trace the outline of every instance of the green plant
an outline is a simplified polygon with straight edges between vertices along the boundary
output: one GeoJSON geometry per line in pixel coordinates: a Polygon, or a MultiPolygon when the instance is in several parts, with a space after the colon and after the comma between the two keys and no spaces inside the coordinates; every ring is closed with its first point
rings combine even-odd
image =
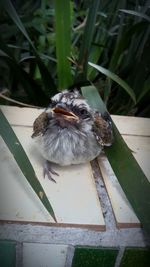
{"type": "Polygon", "coordinates": [[[124,0],[111,2],[107,0],[97,1],[67,1],[59,3],[46,0],[40,2],[31,1],[22,5],[16,6],[19,16],[14,12],[10,1],[1,1],[2,8],[1,15],[1,25],[0,29],[2,42],[0,48],[2,52],[0,56],[1,60],[0,69],[3,74],[0,78],[1,83],[1,87],[7,87],[9,97],[27,103],[43,106],[47,105],[49,101],[49,96],[54,94],[57,90],[62,88],[80,86],[88,83],[89,80],[93,82],[100,92],[110,112],[115,114],[138,115],[149,115],[149,111],[148,98],[150,94],[149,53],[150,22],[149,19],[149,1],[132,1],[124,0]],[[124,91],[120,90],[120,86],[87,65],[88,60],[105,68],[110,70],[127,82],[133,90],[136,97],[136,104],[128,94],[124,91]],[[62,64],[64,64],[64,74],[62,74],[62,64]],[[23,24],[20,24],[19,17],[20,17],[23,24]],[[22,74],[17,76],[19,70],[22,74]],[[65,35],[62,33],[64,26],[65,35]],[[65,5],[62,9],[61,4],[65,5]],[[10,22],[13,18],[13,24],[10,22]],[[62,19],[63,23],[59,23],[62,19]]]}

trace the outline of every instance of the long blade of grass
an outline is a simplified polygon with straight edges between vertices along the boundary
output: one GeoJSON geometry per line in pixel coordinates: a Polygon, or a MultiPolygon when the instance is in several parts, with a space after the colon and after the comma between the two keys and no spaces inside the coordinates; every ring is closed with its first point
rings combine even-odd
{"type": "Polygon", "coordinates": [[[16,76],[18,81],[22,84],[22,86],[27,94],[32,103],[33,103],[36,105],[44,105],[48,104],[47,101],[46,95],[45,94],[38,85],[30,76],[29,74],[22,69],[14,57],[9,47],[5,45],[5,44],[1,38],[0,36],[0,49],[5,53],[4,55],[0,55],[1,60],[5,61],[5,62],[8,66],[16,76]]]}
{"type": "Polygon", "coordinates": [[[89,65],[93,67],[99,71],[103,74],[110,78],[117,83],[129,94],[132,99],[135,104],[136,102],[136,98],[134,92],[130,86],[123,80],[120,77],[109,70],[103,67],[96,64],[94,64],[90,62],[88,62],[89,65]]]}
{"type": "MultiPolygon", "coordinates": [[[[113,124],[114,138],[114,142],[112,146],[108,148],[105,148],[105,152],[108,159],[117,177],[119,182],[135,212],[137,215],[147,233],[150,234],[150,184],[148,180],[144,174],[142,170],[133,156],[130,150],[126,144],[114,123],[113,124]]],[[[82,87],[82,94],[87,100],[91,107],[97,109],[101,112],[107,111],[106,107],[103,102],[97,90],[94,86],[90,86],[86,87],[82,87]]]]}
{"type": "Polygon", "coordinates": [[[13,5],[10,0],[1,0],[1,3],[0,4],[5,10],[9,15],[20,30],[29,42],[30,44],[33,48],[34,50],[35,48],[27,32],[20,19],[13,5]]]}
{"type": "Polygon", "coordinates": [[[40,183],[36,176],[36,175],[32,166],[23,148],[15,134],[4,115],[0,109],[0,133],[2,137],[9,149],[16,161],[22,172],[33,189],[42,203],[54,220],[56,223],[56,218],[52,207],[40,183]]]}
{"type": "Polygon", "coordinates": [[[36,58],[37,62],[41,75],[42,81],[44,86],[44,90],[45,94],[49,97],[57,93],[57,89],[53,79],[50,73],[50,72],[43,62],[38,54],[39,53],[35,53],[36,58]]]}
{"type": "MultiPolygon", "coordinates": [[[[89,57],[89,61],[94,63],[95,65],[99,61],[101,56],[106,48],[106,41],[108,37],[107,38],[106,32],[100,31],[97,34],[97,35],[95,39],[95,43],[99,44],[101,45],[92,44],[91,51],[89,57]]],[[[93,80],[95,77],[97,73],[97,70],[90,66],[88,66],[88,78],[89,80],[93,80]]]]}
{"type": "Polygon", "coordinates": [[[147,15],[143,14],[143,13],[132,10],[121,9],[118,11],[120,11],[124,13],[132,15],[137,16],[146,20],[149,22],[150,22],[150,17],[147,15]]]}
{"type": "Polygon", "coordinates": [[[140,94],[137,99],[137,103],[141,101],[140,100],[150,91],[150,76],[144,83],[143,87],[140,94]]]}
{"type": "Polygon", "coordinates": [[[68,59],[69,56],[70,58],[71,46],[71,31],[70,10],[70,1],[68,0],[61,1],[57,0],[54,1],[55,5],[55,12],[56,40],[56,45],[57,65],[58,85],[59,89],[64,89],[70,86],[72,82],[71,71],[71,65],[68,59]]]}
{"type": "Polygon", "coordinates": [[[56,94],[56,87],[53,79],[49,71],[45,66],[40,57],[34,45],[25,28],[16,11],[10,0],[1,0],[0,5],[1,6],[3,7],[15,24],[20,30],[24,36],[25,36],[33,50],[34,53],[36,57],[38,66],[41,73],[41,77],[43,82],[44,88],[44,90],[47,96],[49,96],[51,90],[53,95],[55,92],[56,94]]]}
{"type": "Polygon", "coordinates": [[[100,1],[94,0],[95,1],[91,1],[91,6],[89,7],[87,19],[84,31],[79,55],[78,64],[75,80],[76,83],[83,81],[87,79],[87,74],[88,62],[89,54],[93,37],[95,27],[97,12],[99,7],[100,1]]]}

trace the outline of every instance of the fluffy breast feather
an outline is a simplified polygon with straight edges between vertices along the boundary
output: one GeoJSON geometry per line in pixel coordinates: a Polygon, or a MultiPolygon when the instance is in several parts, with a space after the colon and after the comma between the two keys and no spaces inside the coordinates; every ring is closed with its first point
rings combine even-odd
{"type": "Polygon", "coordinates": [[[83,131],[83,128],[89,129],[91,126],[87,124],[85,128],[85,125],[82,126],[82,132],[78,129],[74,129],[73,127],[70,127],[70,129],[65,128],[61,128],[57,125],[53,125],[52,129],[49,125],[44,135],[40,135],[35,138],[34,138],[38,148],[46,159],[52,162],[54,162],[60,165],[68,165],[82,163],[90,161],[94,159],[99,154],[101,150],[101,146],[98,143],[92,131],[83,131]]]}

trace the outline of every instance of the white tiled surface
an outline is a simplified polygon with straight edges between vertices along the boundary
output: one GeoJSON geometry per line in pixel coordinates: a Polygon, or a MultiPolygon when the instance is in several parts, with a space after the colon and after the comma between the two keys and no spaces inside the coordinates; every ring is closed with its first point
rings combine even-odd
{"type": "Polygon", "coordinates": [[[23,267],[64,267],[65,265],[67,253],[68,246],[66,245],[45,244],[28,243],[23,243],[23,267]]]}
{"type": "MultiPolygon", "coordinates": [[[[46,192],[55,212],[59,223],[65,225],[77,225],[85,227],[94,227],[97,229],[104,229],[105,225],[91,170],[90,164],[80,165],[62,168],[57,166],[55,169],[60,175],[60,177],[55,177],[57,184],[52,183],[47,179],[44,180],[42,176],[42,159],[40,155],[35,149],[31,142],[32,126],[34,120],[41,112],[41,110],[24,108],[7,107],[3,105],[2,109],[7,118],[12,125],[14,130],[21,142],[33,165],[37,175],[46,192]]],[[[0,202],[4,204],[0,206],[0,220],[6,220],[44,222],[54,222],[32,191],[31,187],[27,183],[3,141],[0,144],[3,152],[0,155],[1,172],[0,173],[0,202]]],[[[132,151],[134,156],[140,165],[148,179],[150,179],[150,166],[149,162],[150,154],[150,120],[145,118],[139,118],[120,116],[112,116],[115,123],[132,151]]],[[[131,227],[140,225],[138,220],[131,207],[113,172],[111,167],[105,157],[101,157],[99,162],[106,187],[111,201],[117,224],[120,227],[131,227]]]]}
{"type": "MultiPolygon", "coordinates": [[[[50,181],[47,177],[43,179],[43,160],[36,148],[31,137],[32,133],[32,127],[24,126],[13,126],[13,129],[19,139],[27,154],[35,170],[36,174],[46,193],[54,210],[59,225],[62,225],[88,227],[96,229],[105,230],[105,224],[101,209],[91,168],[90,163],[65,167],[54,166],[55,170],[59,173],[59,177],[55,176],[54,178],[57,182],[56,184],[50,181]]],[[[0,166],[1,170],[0,175],[0,203],[4,203],[0,207],[0,220],[12,221],[44,223],[54,223],[53,219],[50,216],[34,193],[21,172],[14,159],[3,140],[1,138],[0,147],[1,145],[0,162],[0,166]]],[[[22,121],[24,121],[20,119],[24,117],[26,122],[30,114],[29,122],[32,116],[33,117],[37,116],[37,110],[33,109],[28,114],[28,109],[22,109],[18,110],[14,109],[8,116],[10,116],[12,121],[18,120],[20,118],[16,125],[22,121]]]]}
{"type": "MultiPolygon", "coordinates": [[[[149,137],[147,136],[138,136],[124,135],[123,137],[126,142],[131,150],[133,155],[142,169],[144,173],[150,182],[150,131],[149,133],[149,137]]],[[[150,122],[150,119],[149,120],[150,122]]]]}
{"type": "MultiPolygon", "coordinates": [[[[112,115],[112,119],[113,119],[121,134],[125,135],[125,134],[129,135],[148,136],[150,135],[150,121],[148,118],[144,118],[134,117],[124,116],[112,115]]],[[[1,108],[11,125],[25,125],[32,126],[35,119],[42,111],[42,109],[26,108],[15,107],[9,106],[1,106],[1,108]]]]}
{"type": "Polygon", "coordinates": [[[112,115],[112,118],[117,127],[122,135],[126,135],[141,136],[150,136],[150,120],[149,118],[137,117],[128,116],[112,115]]]}
{"type": "MultiPolygon", "coordinates": [[[[118,227],[129,227],[140,226],[140,223],[132,208],[127,199],[108,161],[105,156],[97,158],[100,166],[105,185],[112,204],[113,210],[116,220],[118,227]]],[[[130,134],[128,135],[126,134],[122,136],[131,150],[133,155],[142,169],[146,176],[150,182],[150,163],[149,165],[150,159],[150,132],[147,131],[150,129],[150,120],[146,119],[139,119],[139,125],[136,120],[135,123],[133,119],[129,117],[127,127],[126,132],[128,127],[130,133],[134,133],[135,128],[136,130],[136,136],[130,134]],[[145,133],[143,128],[145,124],[145,133]],[[131,129],[133,124],[133,130],[131,129]],[[139,128],[138,131],[137,124],[139,128]],[[143,136],[140,135],[143,134],[143,136]]],[[[121,127],[123,127],[123,123],[122,125],[121,127]]]]}
{"type": "Polygon", "coordinates": [[[110,198],[113,210],[116,220],[118,227],[129,227],[140,226],[140,223],[138,219],[128,201],[116,177],[106,157],[104,155],[103,157],[99,157],[98,160],[101,171],[104,181],[109,197],[110,198]]]}

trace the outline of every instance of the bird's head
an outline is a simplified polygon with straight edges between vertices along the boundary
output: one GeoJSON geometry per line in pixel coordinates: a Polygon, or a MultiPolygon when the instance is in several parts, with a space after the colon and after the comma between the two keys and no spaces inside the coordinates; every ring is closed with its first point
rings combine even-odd
{"type": "MultiPolygon", "coordinates": [[[[54,117],[63,120],[74,123],[78,122],[82,120],[87,120],[91,118],[91,110],[85,99],[80,95],[78,91],[70,92],[66,90],[62,92],[57,94],[51,98],[50,109],[53,114],[54,117]]],[[[49,112],[49,108],[48,107],[47,112],[49,112]]]]}

